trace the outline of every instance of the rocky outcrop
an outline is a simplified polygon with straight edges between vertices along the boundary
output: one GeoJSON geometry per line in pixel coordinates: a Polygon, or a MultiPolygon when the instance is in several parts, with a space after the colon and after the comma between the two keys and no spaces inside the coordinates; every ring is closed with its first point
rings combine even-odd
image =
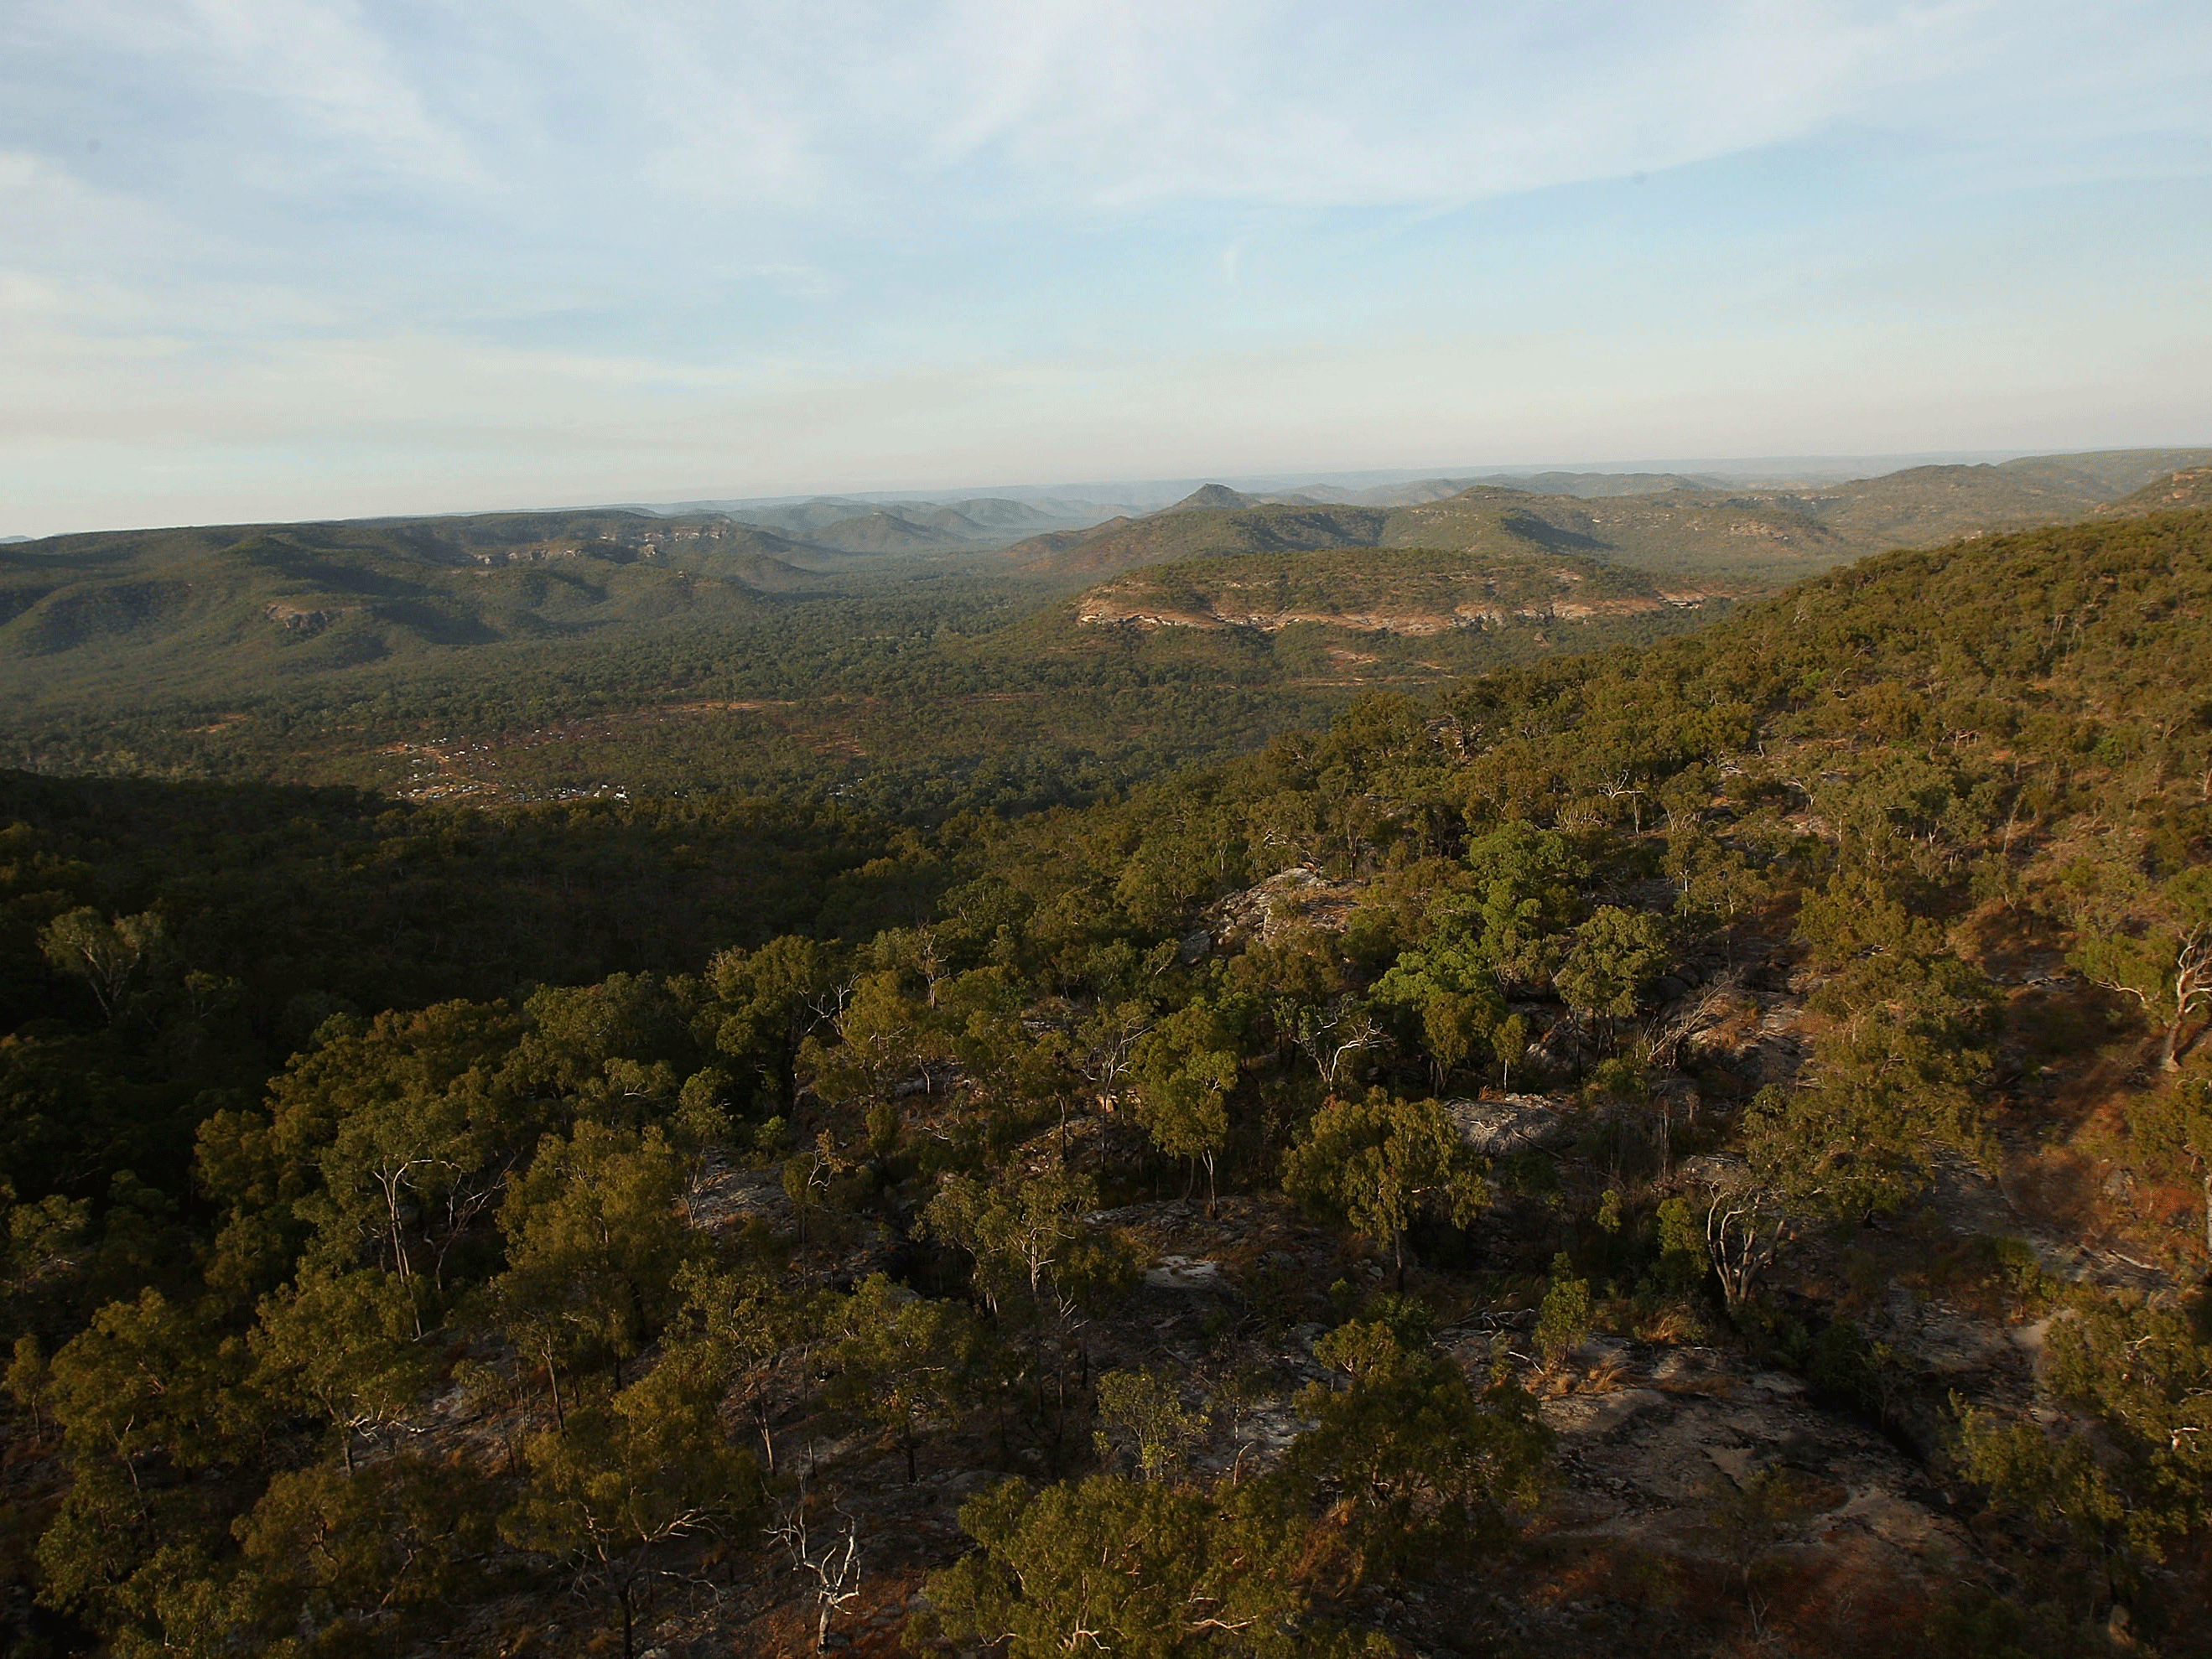
{"type": "Polygon", "coordinates": [[[1510,1095],[1491,1099],[1453,1099],[1443,1104],[1468,1146],[1483,1156],[1498,1159],[1526,1152],[1553,1150],[1564,1146],[1573,1138],[1573,1127],[1565,1114],[1566,1098],[1535,1095],[1510,1095]]]}
{"type": "Polygon", "coordinates": [[[268,605],[263,612],[268,620],[289,631],[311,634],[316,633],[362,607],[356,606],[332,606],[310,609],[279,602],[268,605]]]}
{"type": "Polygon", "coordinates": [[[1324,625],[1354,631],[1426,637],[1457,629],[1502,627],[1511,622],[1583,623],[1595,618],[1648,615],[1668,609],[1700,606],[1714,595],[1685,590],[1644,596],[1613,597],[1588,602],[1565,600],[1518,606],[1463,604],[1446,611],[1401,607],[1343,609],[1255,607],[1240,604],[1233,592],[1207,597],[1199,605],[1163,604],[1160,596],[1141,588],[1116,586],[1097,589],[1078,601],[1077,621],[1091,626],[1128,625],[1147,630],[1178,627],[1205,630],[1243,628],[1272,634],[1297,624],[1324,625]]]}
{"type": "MultiPolygon", "coordinates": [[[[1302,866],[1284,870],[1217,902],[1208,914],[1210,938],[1218,942],[1272,939],[1285,927],[1304,925],[1341,931],[1361,890],[1356,883],[1332,880],[1310,867],[1302,866]]],[[[1186,954],[1198,936],[1186,942],[1186,954]]]]}

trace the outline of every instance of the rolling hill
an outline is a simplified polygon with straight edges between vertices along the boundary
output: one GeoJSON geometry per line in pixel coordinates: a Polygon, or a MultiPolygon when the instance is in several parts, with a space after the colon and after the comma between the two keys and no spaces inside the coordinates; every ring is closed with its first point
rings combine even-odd
{"type": "Polygon", "coordinates": [[[815,550],[722,519],[654,520],[642,515],[596,513],[170,530],[63,537],[0,550],[0,684],[24,702],[65,702],[93,690],[102,678],[127,679],[137,690],[283,679],[497,641],[586,636],[616,627],[743,617],[760,612],[767,592],[789,593],[822,586],[822,575],[799,562],[815,550]]]}
{"type": "Polygon", "coordinates": [[[2203,465],[2212,457],[2205,451],[2169,450],[2030,457],[1996,465],[1923,466],[1819,489],[1736,492],[1727,499],[1803,514],[1869,552],[1899,545],[1919,545],[1973,533],[2033,527],[2083,519],[2114,499],[2154,483],[2178,470],[2203,465]]]}
{"type": "Polygon", "coordinates": [[[1024,541],[1006,550],[1001,557],[1027,571],[1061,575],[1106,574],[1141,564],[1204,555],[1378,545],[1389,511],[1372,507],[1262,506],[1175,509],[1142,518],[1118,518],[1087,532],[1060,532],[1024,541]]]}
{"type": "Polygon", "coordinates": [[[2132,516],[2190,507],[2212,506],[2212,465],[2197,466],[2174,472],[2097,510],[2099,516],[2132,516]]]}
{"type": "Polygon", "coordinates": [[[890,501],[835,496],[774,505],[742,501],[690,503],[682,512],[718,515],[823,550],[866,553],[894,553],[943,548],[994,546],[1042,532],[1085,528],[1115,514],[1115,508],[1085,501],[1048,500],[1036,502],[983,495],[946,501],[927,500],[890,501]]]}
{"type": "Polygon", "coordinates": [[[1714,502],[1674,494],[1588,502],[1484,485],[1429,504],[1389,508],[1329,506],[1255,506],[1226,509],[1175,510],[1145,519],[1112,521],[1084,536],[1031,539],[1007,550],[1003,556],[1033,572],[1103,574],[1171,558],[1328,548],[1418,548],[1504,556],[1570,553],[1666,574],[1723,574],[1767,583],[1826,568],[1856,551],[1843,537],[1802,514],[1759,505],[1714,502]]]}
{"type": "Polygon", "coordinates": [[[1712,488],[1709,482],[1677,475],[1555,474],[1476,483],[1441,498],[1385,506],[1324,502],[1311,490],[1294,498],[1260,497],[1209,484],[1158,514],[1112,520],[1089,531],[1036,537],[1005,550],[1005,558],[1025,570],[1065,574],[1103,574],[1172,558],[1327,547],[1426,547],[1480,552],[1569,551],[1668,575],[1773,586],[1888,547],[2080,520],[2183,470],[2212,462],[2212,452],[2173,450],[2027,458],[1997,465],[1920,467],[1818,489],[1712,488]]]}
{"type": "Polygon", "coordinates": [[[933,515],[938,521],[916,522],[889,512],[878,512],[833,521],[812,532],[809,541],[817,547],[854,554],[902,554],[969,545],[985,538],[962,534],[953,522],[977,528],[957,514],[933,515]]]}

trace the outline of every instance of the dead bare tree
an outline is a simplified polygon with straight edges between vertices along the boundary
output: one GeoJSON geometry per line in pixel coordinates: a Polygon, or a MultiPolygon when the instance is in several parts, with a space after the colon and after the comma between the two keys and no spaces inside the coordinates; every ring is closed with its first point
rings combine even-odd
{"type": "Polygon", "coordinates": [[[1334,998],[1326,1018],[1314,1009],[1300,1020],[1293,1041],[1313,1060],[1331,1092],[1335,1091],[1343,1066],[1357,1054],[1376,1045],[1382,1036],[1381,1027],[1364,1012],[1358,1012],[1350,998],[1334,998]]]}
{"type": "Polygon", "coordinates": [[[1623,798],[1629,799],[1632,807],[1635,833],[1641,835],[1641,800],[1645,792],[1635,781],[1632,773],[1625,768],[1598,783],[1599,791],[1610,801],[1615,802],[1623,798]]]}
{"type": "Polygon", "coordinates": [[[830,1619],[859,1600],[862,1577],[857,1540],[857,1521],[839,1506],[836,1511],[845,1521],[842,1540],[833,1534],[828,1543],[818,1546],[811,1541],[805,1511],[805,1492],[803,1480],[798,1495],[775,1525],[765,1529],[769,1538],[782,1545],[791,1558],[793,1570],[814,1580],[809,1593],[817,1608],[816,1651],[826,1650],[830,1619]]]}
{"type": "Polygon", "coordinates": [[[1706,1231],[1708,1251],[1723,1288],[1726,1307],[1732,1316],[1747,1302],[1759,1278],[1775,1259],[1786,1231],[1786,1214],[1780,1192],[1747,1178],[1724,1184],[1716,1191],[1707,1211],[1706,1231]]]}

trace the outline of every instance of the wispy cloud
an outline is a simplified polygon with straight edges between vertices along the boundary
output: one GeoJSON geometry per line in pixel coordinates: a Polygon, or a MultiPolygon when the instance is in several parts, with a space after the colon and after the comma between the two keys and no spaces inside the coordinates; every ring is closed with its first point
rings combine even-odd
{"type": "Polygon", "coordinates": [[[88,102],[103,68],[125,64],[164,87],[151,118],[187,120],[256,188],[329,187],[335,169],[361,185],[431,192],[522,191],[579,203],[627,190],[633,210],[703,202],[823,216],[915,198],[937,211],[988,210],[979,170],[1029,210],[1206,200],[1333,206],[1458,200],[1686,164],[1798,137],[1844,120],[1972,137],[2012,111],[2015,138],[2075,125],[2085,103],[2098,130],[2202,133],[2212,19],[2197,6],[2124,0],[2094,9],[2027,0],[1928,0],[1917,4],[1601,4],[1514,0],[1480,6],[1382,1],[1358,9],[1237,0],[1202,8],[1152,0],[962,0],[936,7],[828,0],[728,6],[556,0],[408,9],[328,0],[24,0],[10,34],[31,75],[61,59],[78,68],[88,102]]]}
{"type": "MultiPolygon", "coordinates": [[[[170,445],[255,458],[224,476],[326,468],[332,436],[366,408],[394,444],[411,410],[444,431],[459,410],[527,475],[534,407],[562,404],[561,433],[634,465],[650,410],[672,399],[716,430],[753,433],[740,407],[803,409],[809,430],[730,439],[702,487],[876,467],[966,466],[981,434],[1017,447],[991,475],[1114,443],[1136,406],[1076,366],[1116,352],[1175,399],[1177,444],[1257,431],[1239,386],[1269,362],[1331,365],[1300,397],[1383,410],[1409,385],[1472,445],[1510,430],[1413,373],[1420,355],[1504,376],[1486,340],[1599,337],[1696,315],[1704,350],[1727,350],[1729,328],[1795,326],[1772,364],[1817,360],[1872,302],[1958,319],[1947,261],[1986,217],[2009,228],[2006,265],[1972,276],[2004,297],[1966,325],[2030,342],[2100,301],[2185,343],[2203,325],[2144,313],[2212,256],[2212,229],[2193,229],[2212,171],[2212,14],[2197,0],[1803,0],[1675,3],[1381,0],[1356,9],[1304,0],[18,0],[0,12],[0,401],[46,459],[4,487],[35,495],[58,466],[94,483],[137,464],[98,436],[168,428],[170,445]],[[2053,229],[2096,204],[2106,252],[2053,229]],[[1200,398],[1171,365],[1204,362],[1223,380],[1200,398]],[[936,389],[897,422],[878,417],[920,386],[936,389]],[[2147,179],[2172,185],[2163,206],[2128,192],[2147,179]],[[1021,385],[1023,418],[996,417],[1021,385]]],[[[1620,410],[1685,409],[1652,349],[1584,390],[1594,445],[1620,410]]],[[[2135,368],[2081,359],[2069,384],[2121,386],[2135,368]]],[[[1529,387],[1482,409],[1550,407],[1555,387],[1529,387]]]]}

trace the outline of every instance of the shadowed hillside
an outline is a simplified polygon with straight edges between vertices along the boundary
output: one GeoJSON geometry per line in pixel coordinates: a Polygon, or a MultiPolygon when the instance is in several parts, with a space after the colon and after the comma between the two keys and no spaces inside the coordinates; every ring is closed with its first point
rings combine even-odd
{"type": "Polygon", "coordinates": [[[799,561],[814,553],[777,536],[719,519],[653,520],[638,514],[592,514],[169,531],[58,538],[0,551],[0,677],[47,699],[121,676],[137,684],[222,684],[246,675],[276,680],[499,641],[586,637],[612,628],[672,625],[757,613],[763,590],[793,591],[818,579],[799,561]]]}

